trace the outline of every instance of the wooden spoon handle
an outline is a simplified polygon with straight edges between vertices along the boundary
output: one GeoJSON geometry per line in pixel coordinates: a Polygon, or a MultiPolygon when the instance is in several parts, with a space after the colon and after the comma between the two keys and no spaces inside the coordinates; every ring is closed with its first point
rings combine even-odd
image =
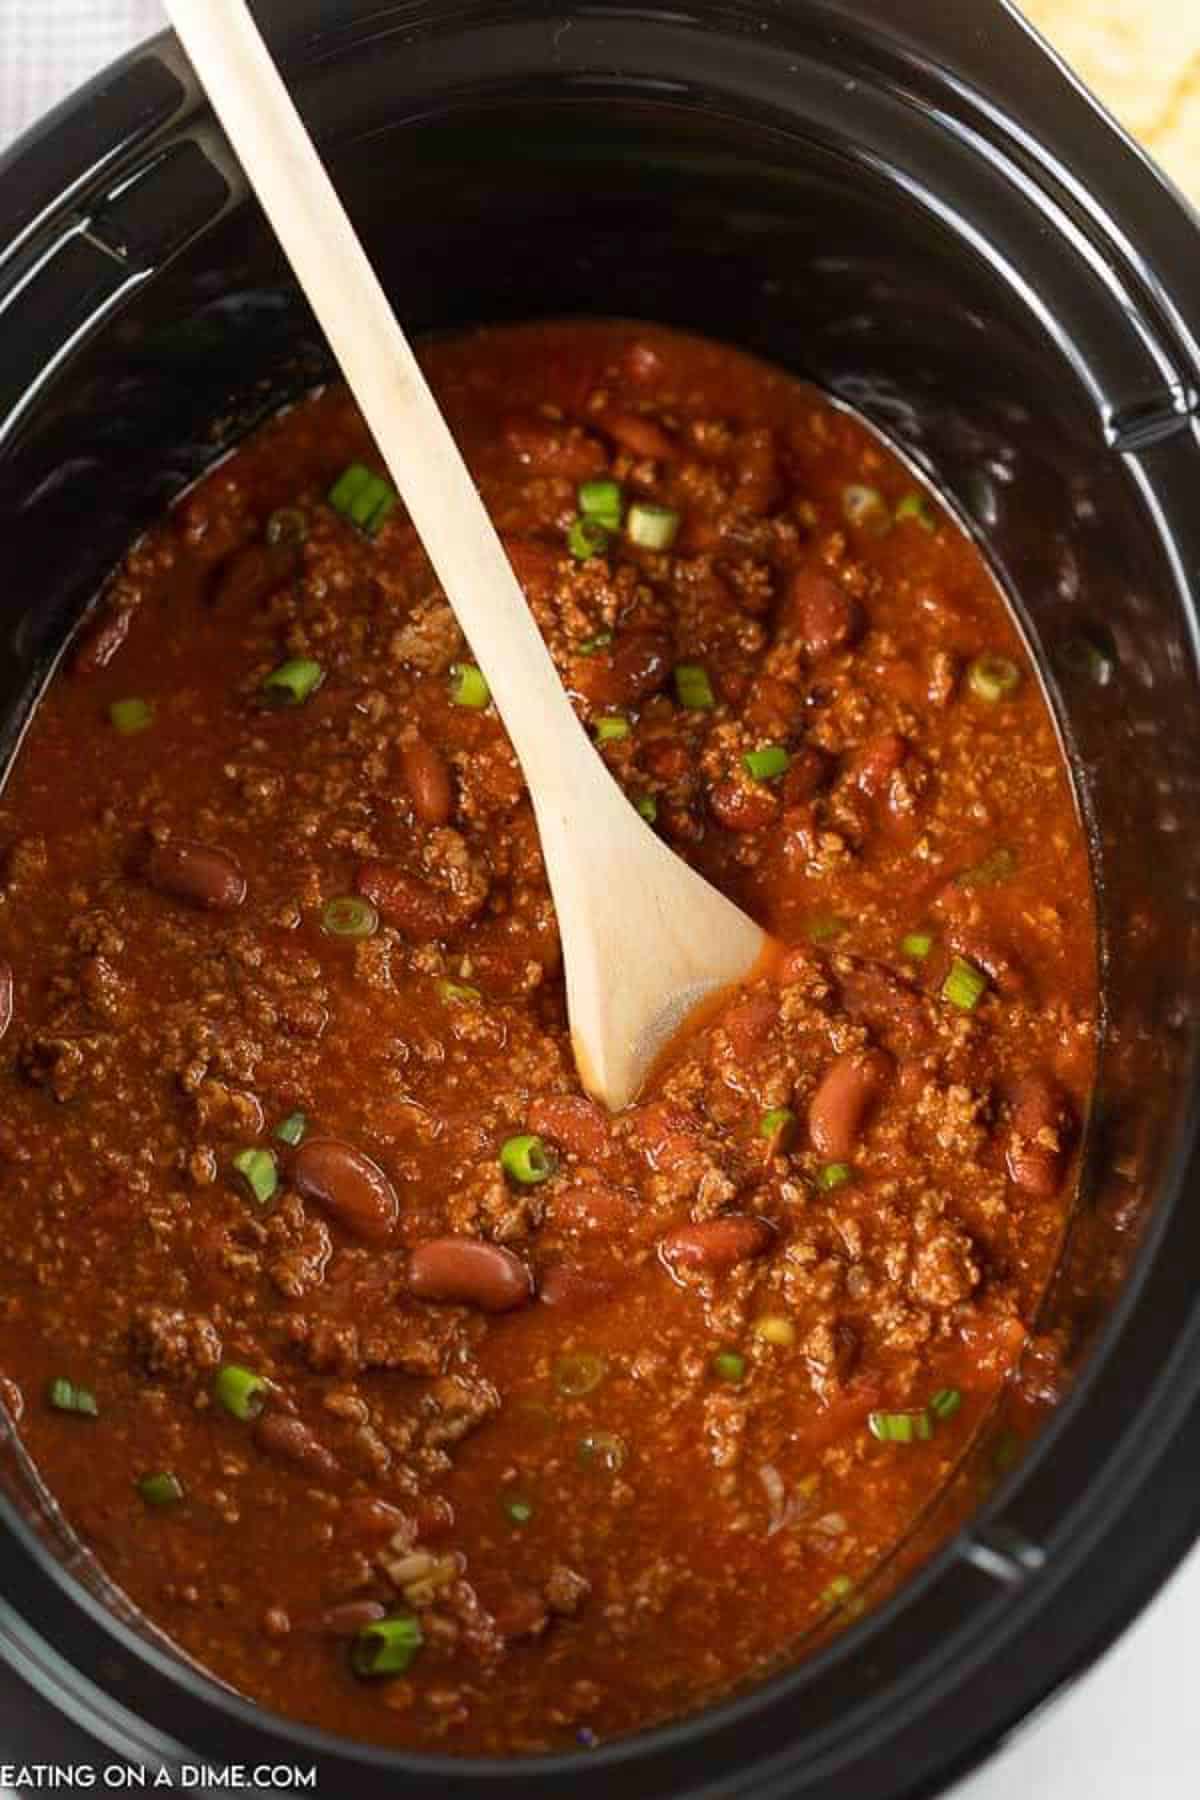
{"type": "Polygon", "coordinates": [[[487,681],[534,795],[556,793],[561,803],[601,773],[461,454],[244,0],[167,0],[167,11],[339,362],[487,681]]]}

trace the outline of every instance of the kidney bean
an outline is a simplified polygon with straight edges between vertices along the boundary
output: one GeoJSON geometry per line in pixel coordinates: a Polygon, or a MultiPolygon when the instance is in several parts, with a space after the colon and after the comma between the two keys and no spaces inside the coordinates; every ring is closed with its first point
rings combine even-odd
{"type": "Polygon", "coordinates": [[[781,785],[782,799],[787,806],[795,806],[811,800],[829,781],[832,771],[832,759],[816,746],[803,746],[792,754],[792,759],[781,785]]]}
{"type": "Polygon", "coordinates": [[[838,1058],[825,1073],[811,1099],[808,1114],[810,1136],[819,1154],[833,1160],[842,1160],[850,1156],[867,1121],[893,1074],[894,1064],[886,1053],[876,1048],[846,1052],[838,1058]]]}
{"type": "Polygon", "coordinates": [[[775,792],[759,784],[734,778],[716,784],[708,792],[708,807],[721,827],[735,833],[747,833],[763,829],[775,822],[780,812],[780,801],[775,792]]]}
{"type": "Polygon", "coordinates": [[[231,910],[241,905],[247,892],[246,880],[234,859],[221,849],[193,841],[171,840],[151,848],[145,864],[146,879],[156,890],[208,910],[231,910]]]}
{"type": "Polygon", "coordinates": [[[950,945],[954,951],[975,963],[985,971],[998,991],[1006,997],[1019,997],[1027,994],[1030,984],[1026,970],[1014,957],[993,941],[981,937],[969,930],[956,929],[950,932],[950,945]]]}
{"type": "Polygon", "coordinates": [[[418,733],[402,745],[401,763],[404,779],[410,793],[417,818],[423,823],[434,826],[446,825],[453,814],[454,797],[449,768],[441,752],[418,733]]]}
{"type": "Polygon", "coordinates": [[[595,706],[630,705],[646,699],[662,687],[673,664],[669,638],[654,632],[631,632],[619,638],[609,650],[590,657],[577,659],[572,669],[572,686],[595,706]]]}
{"type": "Polygon", "coordinates": [[[642,340],[635,339],[625,350],[623,360],[625,371],[633,382],[646,385],[657,383],[662,379],[665,369],[663,358],[654,346],[642,340]]]}
{"type": "Polygon", "coordinates": [[[132,615],[128,610],[108,611],[85,631],[74,658],[74,668],[80,675],[90,675],[107,666],[124,642],[128,634],[132,615]]]}
{"type": "Polygon", "coordinates": [[[338,1472],[337,1461],[304,1422],[296,1416],[281,1412],[265,1412],[254,1427],[254,1441],[265,1453],[295,1464],[314,1478],[327,1479],[338,1472]]]}
{"type": "Polygon", "coordinates": [[[610,1298],[614,1290],[611,1282],[568,1263],[558,1263],[545,1272],[540,1281],[538,1297],[543,1304],[565,1311],[583,1311],[610,1298]]]}
{"type": "Polygon", "coordinates": [[[511,1251],[481,1239],[447,1236],[428,1240],[416,1247],[410,1256],[408,1274],[410,1291],[419,1299],[472,1305],[488,1313],[501,1313],[522,1306],[533,1297],[533,1281],[527,1266],[511,1251]]]}
{"type": "Polygon", "coordinates": [[[902,735],[892,732],[871,740],[856,751],[851,759],[850,770],[852,778],[861,791],[869,798],[876,798],[882,793],[892,775],[902,766],[908,754],[909,745],[902,735]]]}
{"type": "Polygon", "coordinates": [[[395,866],[377,861],[368,861],[358,869],[355,884],[357,892],[370,900],[387,923],[395,925],[415,942],[427,941],[443,936],[458,924],[450,894],[395,866]]]}
{"type": "Polygon", "coordinates": [[[282,542],[274,545],[256,543],[236,552],[220,566],[214,583],[212,599],[217,606],[243,611],[257,605],[294,576],[301,562],[298,544],[282,542]]]}
{"type": "Polygon", "coordinates": [[[635,1148],[641,1151],[654,1169],[667,1172],[677,1167],[703,1145],[704,1139],[698,1118],[684,1107],[669,1101],[655,1101],[633,1109],[628,1115],[630,1135],[635,1148]]]}
{"type": "Polygon", "coordinates": [[[369,1600],[346,1601],[325,1609],[320,1616],[319,1625],[322,1632],[335,1638],[353,1637],[366,1625],[377,1622],[386,1616],[386,1610],[382,1603],[369,1600]]]}
{"type": "Polygon", "coordinates": [[[551,1094],[532,1099],[527,1114],[529,1129],[550,1139],[568,1152],[590,1161],[602,1157],[609,1145],[609,1120],[603,1109],[583,1095],[551,1094]]]}
{"type": "Polygon", "coordinates": [[[312,1199],[343,1228],[367,1242],[383,1243],[392,1235],[399,1216],[399,1200],[395,1189],[383,1170],[357,1148],[339,1139],[318,1137],[304,1140],[292,1159],[291,1171],[294,1185],[306,1199],[312,1199]]]}
{"type": "Polygon", "coordinates": [[[635,1206],[629,1196],[619,1189],[602,1183],[595,1182],[572,1188],[559,1189],[552,1197],[551,1208],[555,1223],[561,1227],[588,1232],[619,1232],[630,1225],[635,1215],[635,1206]]]}
{"type": "Polygon", "coordinates": [[[915,988],[885,966],[867,960],[842,962],[839,958],[839,975],[844,1009],[853,1019],[864,1022],[871,1030],[890,1041],[893,1036],[904,1051],[916,1053],[928,1046],[934,1034],[929,1017],[929,1004],[915,988]]]}
{"type": "Polygon", "coordinates": [[[376,1496],[355,1496],[344,1504],[338,1517],[338,1530],[341,1535],[361,1541],[391,1539],[403,1531],[416,1540],[415,1524],[400,1508],[376,1496]]]}
{"type": "Polygon", "coordinates": [[[1075,1119],[1069,1100],[1060,1085],[1047,1073],[1038,1071],[1027,1075],[1018,1083],[1013,1096],[1012,1124],[1006,1158],[1009,1175],[1016,1186],[1038,1198],[1052,1198],[1061,1186],[1068,1153],[1075,1134],[1075,1119]]]}
{"type": "Polygon", "coordinates": [[[0,961],[0,1039],[2,1039],[7,1031],[11,1022],[13,1011],[14,977],[10,963],[0,961]]]}
{"type": "Polygon", "coordinates": [[[820,658],[851,645],[861,635],[865,622],[861,606],[829,576],[818,570],[800,569],[791,576],[786,595],[786,617],[808,654],[814,658],[820,658]]]}
{"type": "Polygon", "coordinates": [[[742,1262],[759,1256],[768,1248],[773,1236],[771,1227],[763,1220],[743,1215],[728,1215],[680,1226],[659,1241],[659,1254],[669,1267],[713,1273],[723,1272],[742,1262]]]}
{"type": "Polygon", "coordinates": [[[511,420],[504,431],[505,442],[519,459],[540,474],[553,475],[576,481],[598,474],[607,466],[607,453],[599,440],[581,427],[535,416],[511,420]]]}
{"type": "Polygon", "coordinates": [[[678,449],[674,440],[654,421],[640,414],[621,412],[607,415],[600,421],[601,429],[624,449],[637,458],[659,461],[671,461],[677,457],[678,449]]]}
{"type": "Polygon", "coordinates": [[[744,1064],[757,1054],[778,1020],[779,1006],[777,998],[768,992],[749,995],[736,1003],[725,1012],[720,1021],[737,1061],[744,1064]]]}

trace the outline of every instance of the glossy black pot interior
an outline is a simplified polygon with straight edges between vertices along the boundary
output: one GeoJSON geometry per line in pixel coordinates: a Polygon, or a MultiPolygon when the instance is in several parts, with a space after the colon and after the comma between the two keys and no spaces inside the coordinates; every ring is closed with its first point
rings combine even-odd
{"type": "MultiPolygon", "coordinates": [[[[828,386],[876,420],[958,500],[1016,596],[1055,692],[1092,837],[1103,924],[1107,1038],[1078,1225],[1047,1322],[1069,1334],[1080,1359],[1077,1389],[1037,1448],[912,1582],[809,1663],[717,1711],[585,1756],[502,1766],[395,1757],[322,1738],[244,1706],[114,1616],[92,1571],[46,1524],[33,1533],[17,1472],[0,1507],[0,1648],[41,1697],[117,1753],[145,1761],[317,1761],[329,1795],[505,1788],[526,1795],[803,1794],[877,1800],[939,1789],[1096,1652],[1146,1599],[1200,1525],[1194,1435],[1200,1425],[1200,1222],[1191,1153],[1199,963],[1192,817],[1200,771],[1196,655],[1200,464],[1195,421],[1200,241],[1183,209],[996,1],[698,0],[671,6],[531,0],[265,0],[259,8],[408,327],[576,312],[640,315],[688,325],[757,349],[828,386]]],[[[323,348],[175,47],[163,39],[69,105],[0,167],[0,496],[4,553],[0,730],[9,749],[65,632],[137,529],[246,424],[325,368],[323,348]]]]}

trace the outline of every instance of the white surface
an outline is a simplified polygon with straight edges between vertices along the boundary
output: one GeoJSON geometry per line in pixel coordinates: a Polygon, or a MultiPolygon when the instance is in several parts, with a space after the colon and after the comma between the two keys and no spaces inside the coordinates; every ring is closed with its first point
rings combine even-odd
{"type": "MultiPolygon", "coordinates": [[[[1195,1800],[1200,1794],[1200,1758],[1193,1721],[1198,1707],[1196,1644],[1200,1621],[1200,1549],[1130,1633],[1074,1691],[1023,1732],[990,1765],[959,1788],[953,1800],[1195,1800]]],[[[0,0],[0,146],[102,65],[164,24],[159,0],[0,0]]],[[[0,1762],[16,1747],[3,1742],[0,1722],[0,1762]]]]}

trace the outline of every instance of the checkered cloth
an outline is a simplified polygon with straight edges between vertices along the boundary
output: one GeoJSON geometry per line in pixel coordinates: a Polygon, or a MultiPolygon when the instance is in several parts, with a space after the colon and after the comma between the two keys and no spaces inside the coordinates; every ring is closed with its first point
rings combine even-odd
{"type": "Polygon", "coordinates": [[[161,0],[0,0],[0,148],[4,147],[27,126],[106,65],[167,24],[161,0]]]}

